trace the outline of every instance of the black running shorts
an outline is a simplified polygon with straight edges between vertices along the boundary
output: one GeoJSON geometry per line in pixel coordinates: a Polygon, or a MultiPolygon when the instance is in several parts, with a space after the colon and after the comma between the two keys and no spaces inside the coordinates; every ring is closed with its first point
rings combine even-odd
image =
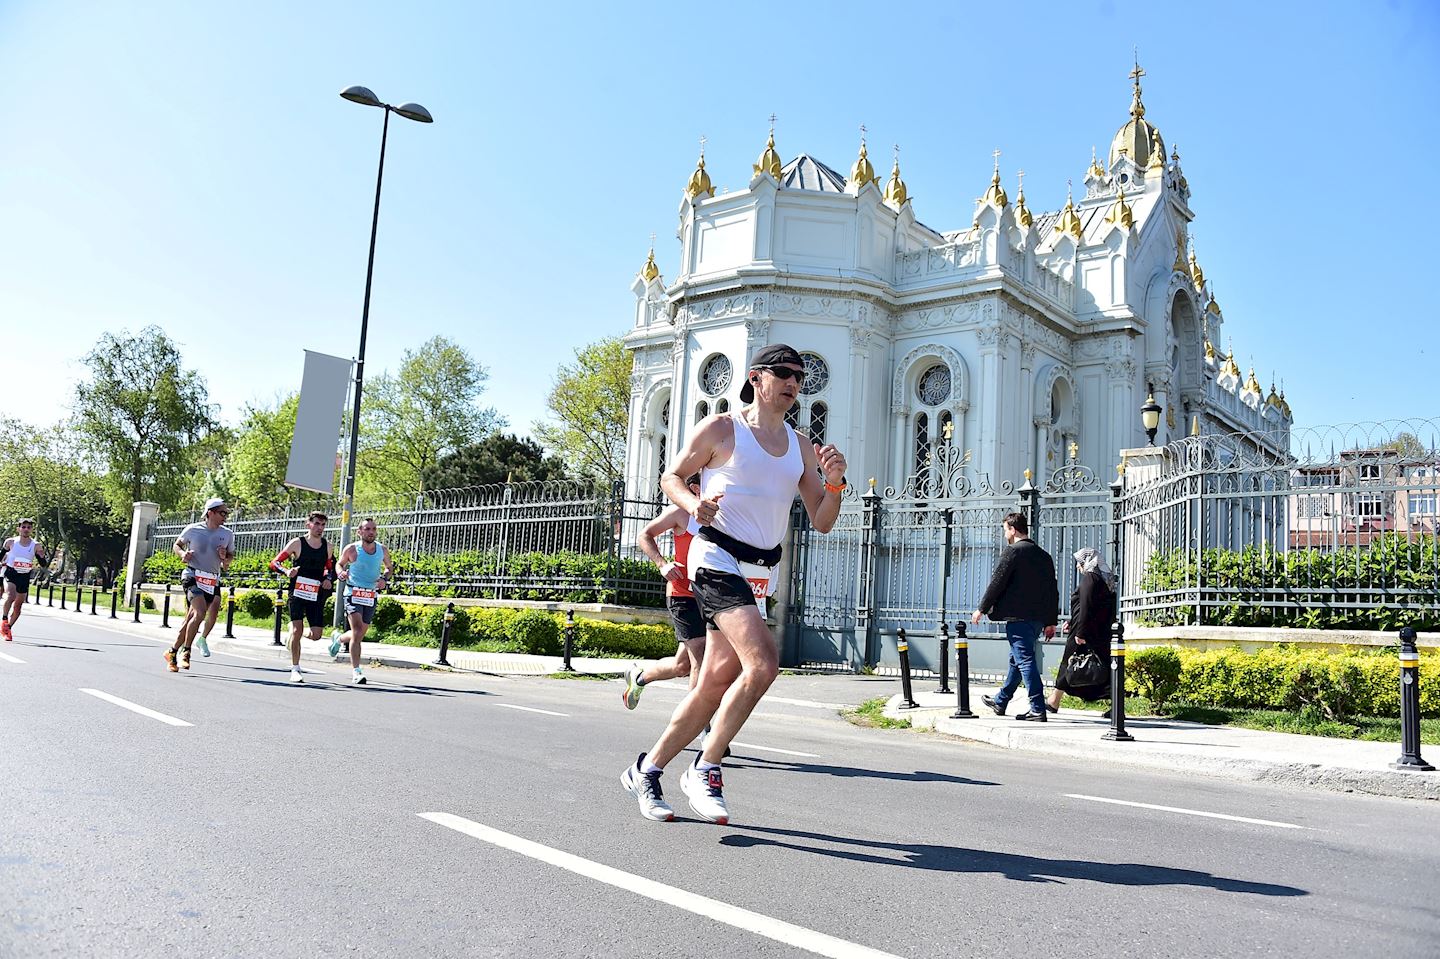
{"type": "Polygon", "coordinates": [[[208,593],[197,587],[194,577],[182,576],[181,585],[187,600],[187,604],[197,599],[203,600],[206,607],[219,598],[221,586],[217,583],[214,593],[208,593]]]}
{"type": "Polygon", "coordinates": [[[14,584],[15,591],[20,594],[28,594],[29,586],[32,573],[28,571],[21,572],[7,566],[4,572],[4,579],[9,582],[14,584]]]}
{"type": "Polygon", "coordinates": [[[293,596],[288,601],[289,616],[292,623],[304,619],[311,628],[323,628],[326,623],[323,601],[298,599],[293,596]]]}
{"type": "Polygon", "coordinates": [[[706,633],[706,623],[701,614],[698,602],[694,597],[672,596],[667,598],[666,603],[674,628],[677,641],[683,644],[689,641],[704,640],[706,633]]]}
{"type": "Polygon", "coordinates": [[[698,600],[705,624],[717,629],[714,618],[717,614],[733,609],[749,606],[758,609],[755,596],[749,583],[738,575],[701,567],[696,569],[692,581],[692,589],[698,600]]]}

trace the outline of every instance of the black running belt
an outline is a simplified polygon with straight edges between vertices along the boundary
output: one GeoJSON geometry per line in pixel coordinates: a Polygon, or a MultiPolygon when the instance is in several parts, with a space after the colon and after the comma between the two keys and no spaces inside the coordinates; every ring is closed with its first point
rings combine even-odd
{"type": "Polygon", "coordinates": [[[700,526],[699,535],[727,551],[738,560],[768,568],[776,566],[780,561],[783,551],[782,547],[778,545],[770,549],[761,549],[739,540],[711,526],[700,526]]]}

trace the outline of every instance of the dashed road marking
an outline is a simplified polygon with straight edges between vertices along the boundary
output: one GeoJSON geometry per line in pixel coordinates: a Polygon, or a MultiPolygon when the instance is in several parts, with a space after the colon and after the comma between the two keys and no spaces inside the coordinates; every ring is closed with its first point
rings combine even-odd
{"type": "Polygon", "coordinates": [[[1305,829],[1309,827],[1289,823],[1182,808],[1079,794],[1062,794],[1070,798],[1181,814],[1290,829],[1305,829]]]}
{"type": "Polygon", "coordinates": [[[144,716],[172,725],[185,727],[192,726],[193,724],[159,712],[99,690],[88,688],[81,688],[80,691],[144,716]]]}
{"type": "Polygon", "coordinates": [[[900,959],[894,955],[818,932],[595,862],[448,813],[427,812],[416,814],[429,821],[491,844],[636,894],[809,952],[835,959],[900,959]]]}
{"type": "Polygon", "coordinates": [[[1,660],[15,664],[24,664],[26,661],[2,652],[0,652],[0,660],[1,660]]]}
{"type": "Polygon", "coordinates": [[[514,704],[500,703],[491,704],[499,707],[560,717],[569,717],[569,714],[543,709],[514,704]]]}
{"type": "Polygon", "coordinates": [[[774,747],[763,746],[735,741],[731,741],[731,746],[735,748],[740,748],[756,750],[792,756],[807,758],[821,758],[819,755],[810,753],[774,747]]]}

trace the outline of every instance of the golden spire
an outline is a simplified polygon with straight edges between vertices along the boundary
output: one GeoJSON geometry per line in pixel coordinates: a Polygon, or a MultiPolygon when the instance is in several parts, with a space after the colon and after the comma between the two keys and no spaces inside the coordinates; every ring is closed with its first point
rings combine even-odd
{"type": "Polygon", "coordinates": [[[1285,391],[1282,383],[1279,393],[1280,406],[1283,413],[1287,419],[1292,417],[1291,408],[1285,397],[1285,391]]]}
{"type": "Polygon", "coordinates": [[[693,200],[702,195],[714,196],[714,189],[709,176],[705,169],[704,152],[706,139],[703,135],[700,139],[700,152],[696,170],[692,174],[685,191],[687,197],[693,200]]]}
{"type": "Polygon", "coordinates": [[[1123,189],[1118,191],[1118,198],[1110,213],[1106,218],[1107,222],[1117,224],[1126,230],[1131,230],[1134,226],[1133,212],[1126,202],[1123,189]]]}
{"type": "Polygon", "coordinates": [[[779,183],[782,176],[782,164],[775,147],[774,130],[775,114],[770,116],[771,126],[766,148],[753,168],[755,176],[766,172],[779,183]]]}
{"type": "Polygon", "coordinates": [[[857,190],[863,188],[866,184],[878,181],[873,166],[868,158],[867,148],[865,138],[865,128],[863,123],[860,128],[861,138],[858,157],[850,172],[850,181],[856,185],[857,190]]]}
{"type": "Polygon", "coordinates": [[[1086,176],[1098,178],[1106,176],[1105,168],[1098,162],[1098,158],[1096,154],[1096,149],[1092,144],[1092,160],[1089,168],[1086,176]]]}
{"type": "Polygon", "coordinates": [[[1192,417],[1191,437],[1197,437],[1201,435],[1200,427],[1198,417],[1198,413],[1192,417]]]}
{"type": "Polygon", "coordinates": [[[660,274],[659,268],[655,261],[653,245],[654,237],[652,233],[651,244],[647,260],[641,272],[641,276],[647,284],[657,278],[660,274]]]}
{"type": "Polygon", "coordinates": [[[1233,343],[1223,364],[1222,371],[1232,376],[1238,381],[1240,374],[1240,369],[1234,358],[1233,347],[1233,343]]]}
{"type": "Polygon", "coordinates": [[[1272,385],[1268,396],[1266,399],[1266,405],[1274,407],[1278,410],[1282,410],[1279,396],[1276,390],[1274,382],[1272,378],[1272,385]]]}
{"type": "Polygon", "coordinates": [[[1001,151],[997,149],[993,153],[995,165],[990,185],[982,199],[983,202],[992,204],[1003,210],[1008,204],[1008,198],[1000,182],[998,163],[1001,151]]]}
{"type": "Polygon", "coordinates": [[[1253,365],[1250,370],[1242,392],[1255,394],[1258,398],[1262,393],[1261,386],[1255,374],[1253,365]]]}
{"type": "Polygon", "coordinates": [[[1081,239],[1083,230],[1080,219],[1074,209],[1070,186],[1067,180],[1067,202],[1056,223],[1055,231],[1059,233],[1067,233],[1073,236],[1077,241],[1081,239]]]}
{"type": "Polygon", "coordinates": [[[1206,308],[1207,314],[1221,315],[1221,310],[1215,298],[1213,288],[1209,294],[1209,299],[1206,308]]]}
{"type": "Polygon", "coordinates": [[[1205,285],[1205,277],[1203,271],[1197,261],[1194,250],[1192,249],[1189,256],[1189,272],[1197,289],[1203,289],[1205,285]]]}
{"type": "Polygon", "coordinates": [[[1134,69],[1129,75],[1133,82],[1133,99],[1130,111],[1132,118],[1137,119],[1144,118],[1145,110],[1141,97],[1142,91],[1140,80],[1146,73],[1139,65],[1137,52],[1134,69]]]}
{"type": "Polygon", "coordinates": [[[1023,189],[1024,170],[1018,170],[1017,175],[1019,182],[1015,211],[1015,215],[1017,222],[1021,227],[1028,228],[1033,224],[1033,217],[1025,204],[1023,189]]]}
{"type": "Polygon", "coordinates": [[[899,148],[897,143],[894,148],[894,163],[891,175],[884,192],[884,199],[897,207],[901,207],[908,201],[908,190],[900,175],[900,171],[898,159],[899,148]]]}

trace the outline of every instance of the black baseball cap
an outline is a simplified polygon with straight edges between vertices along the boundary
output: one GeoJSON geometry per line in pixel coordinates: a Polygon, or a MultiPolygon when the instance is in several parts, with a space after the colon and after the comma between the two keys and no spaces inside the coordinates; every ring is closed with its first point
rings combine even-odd
{"type": "Polygon", "coordinates": [[[790,346],[783,344],[773,344],[761,348],[752,356],[747,372],[747,378],[740,391],[740,399],[742,403],[749,403],[754,401],[754,388],[748,377],[748,370],[780,364],[792,364],[804,367],[804,362],[800,354],[790,346]]]}

